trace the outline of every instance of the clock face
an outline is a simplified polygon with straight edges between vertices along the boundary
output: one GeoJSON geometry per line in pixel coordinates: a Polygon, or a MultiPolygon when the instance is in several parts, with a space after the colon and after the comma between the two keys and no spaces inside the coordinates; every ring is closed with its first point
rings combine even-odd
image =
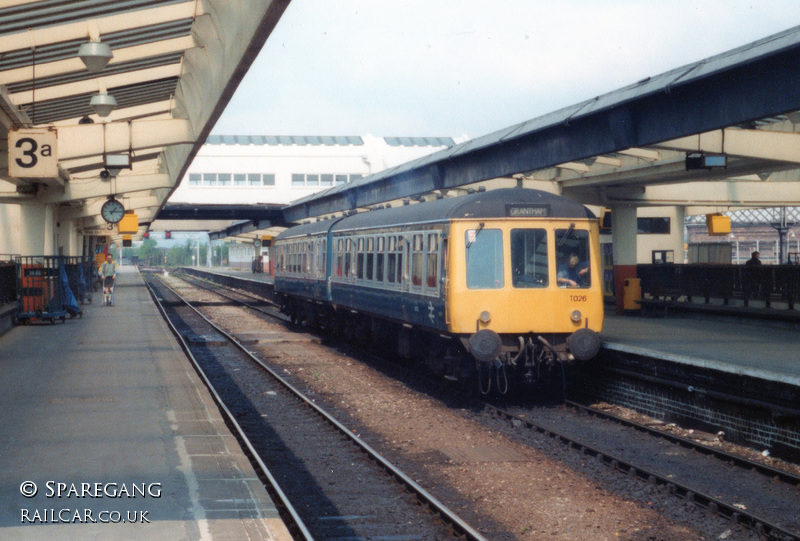
{"type": "Polygon", "coordinates": [[[115,199],[110,199],[101,207],[101,215],[108,223],[118,223],[123,217],[125,213],[124,205],[115,199]]]}

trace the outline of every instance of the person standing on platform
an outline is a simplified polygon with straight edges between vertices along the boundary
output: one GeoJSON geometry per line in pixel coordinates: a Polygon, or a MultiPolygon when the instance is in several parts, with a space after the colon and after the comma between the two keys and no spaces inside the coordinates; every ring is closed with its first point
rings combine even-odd
{"type": "Polygon", "coordinates": [[[752,295],[756,297],[760,296],[760,285],[758,277],[758,272],[754,267],[759,267],[763,264],[760,260],[760,254],[757,250],[751,253],[751,258],[745,262],[745,267],[746,267],[743,278],[743,290],[745,306],[752,295]]]}
{"type": "Polygon", "coordinates": [[[113,294],[117,268],[117,264],[113,262],[112,254],[106,254],[106,260],[100,266],[98,274],[103,282],[103,290],[104,294],[103,301],[103,306],[113,306],[113,294]]]}
{"type": "Polygon", "coordinates": [[[752,252],[751,257],[745,264],[745,265],[750,266],[759,266],[763,264],[760,260],[760,252],[756,251],[752,252]]]}

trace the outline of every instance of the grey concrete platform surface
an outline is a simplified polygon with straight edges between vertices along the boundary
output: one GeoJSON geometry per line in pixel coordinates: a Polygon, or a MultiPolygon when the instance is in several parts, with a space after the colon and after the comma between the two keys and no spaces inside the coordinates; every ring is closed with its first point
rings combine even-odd
{"type": "Polygon", "coordinates": [[[746,375],[800,386],[800,331],[770,327],[747,322],[736,323],[705,318],[701,319],[675,317],[661,318],[652,318],[606,314],[602,336],[604,348],[660,358],[664,360],[719,370],[730,373],[746,375]]]}
{"type": "Polygon", "coordinates": [[[124,266],[119,273],[114,306],[85,305],[83,317],[63,323],[17,327],[0,337],[0,536],[1,540],[82,539],[169,540],[267,539],[286,540],[291,539],[273,504],[239,446],[220,417],[218,409],[159,315],[136,269],[124,266]]]}
{"type": "Polygon", "coordinates": [[[274,284],[274,277],[266,273],[254,273],[250,271],[240,270],[235,270],[223,267],[195,267],[197,270],[210,273],[223,274],[221,275],[232,276],[241,279],[267,283],[270,284],[274,284]]]}

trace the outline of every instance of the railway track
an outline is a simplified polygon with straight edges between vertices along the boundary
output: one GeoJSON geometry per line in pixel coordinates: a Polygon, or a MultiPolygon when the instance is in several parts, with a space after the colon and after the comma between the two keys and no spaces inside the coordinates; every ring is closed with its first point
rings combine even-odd
{"type": "MultiPolygon", "coordinates": [[[[495,415],[510,421],[516,432],[520,426],[527,426],[533,430],[578,451],[580,455],[594,457],[597,462],[610,466],[624,475],[658,488],[663,492],[698,506],[730,521],[750,529],[761,537],[767,539],[798,540],[797,521],[792,521],[799,513],[786,508],[779,500],[796,501],[796,489],[800,484],[800,478],[790,473],[748,460],[693,441],[663,433],[575,403],[567,403],[584,418],[579,429],[564,417],[562,410],[550,408],[555,417],[544,423],[537,423],[525,408],[509,411],[487,405],[495,415]],[[609,449],[608,442],[597,445],[589,434],[595,429],[606,430],[607,421],[624,426],[627,431],[646,435],[646,439],[653,441],[661,440],[661,445],[633,443],[634,439],[628,432],[619,433],[609,449]],[[699,473],[685,475],[692,469],[682,465],[683,482],[673,469],[675,462],[691,460],[699,473]],[[718,480],[731,479],[726,483],[697,484],[698,479],[706,481],[709,476],[718,480]],[[746,498],[761,494],[771,494],[760,501],[746,498]],[[636,459],[636,455],[648,455],[651,460],[643,461],[636,459]],[[630,447],[621,456],[616,447],[630,447]],[[776,492],[774,485],[777,480],[784,487],[776,492]],[[596,419],[604,419],[603,424],[598,423],[596,419]]],[[[235,301],[242,294],[238,293],[226,297],[235,301]]]]}
{"type": "Polygon", "coordinates": [[[149,276],[146,281],[157,303],[219,402],[270,484],[294,535],[301,539],[328,538],[366,539],[370,538],[451,539],[483,540],[482,536],[409,477],[376,452],[363,440],[304,395],[288,381],[257,358],[234,337],[207,319],[176,292],[158,279],[149,276]]]}
{"type": "Polygon", "coordinates": [[[531,408],[500,407],[486,403],[485,407],[494,415],[510,422],[516,429],[524,427],[549,438],[622,473],[632,479],[647,483],[730,521],[744,526],[766,539],[785,541],[800,541],[797,518],[800,513],[797,490],[800,485],[800,477],[786,471],[775,469],[694,441],[665,433],[568,400],[566,405],[577,414],[568,417],[565,410],[555,411],[551,408],[543,416],[537,416],[531,408]],[[620,429],[609,435],[609,424],[619,425],[620,429]]]}

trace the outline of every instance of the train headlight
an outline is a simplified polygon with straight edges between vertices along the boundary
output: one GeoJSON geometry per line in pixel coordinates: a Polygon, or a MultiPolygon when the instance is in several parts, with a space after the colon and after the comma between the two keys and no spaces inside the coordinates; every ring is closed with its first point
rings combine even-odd
{"type": "Polygon", "coordinates": [[[582,315],[580,311],[579,310],[575,310],[571,313],[571,317],[570,315],[572,321],[577,323],[581,321],[582,315]]]}
{"type": "Polygon", "coordinates": [[[490,322],[491,318],[491,314],[487,311],[482,311],[479,318],[482,323],[487,324],[490,322]]]}

